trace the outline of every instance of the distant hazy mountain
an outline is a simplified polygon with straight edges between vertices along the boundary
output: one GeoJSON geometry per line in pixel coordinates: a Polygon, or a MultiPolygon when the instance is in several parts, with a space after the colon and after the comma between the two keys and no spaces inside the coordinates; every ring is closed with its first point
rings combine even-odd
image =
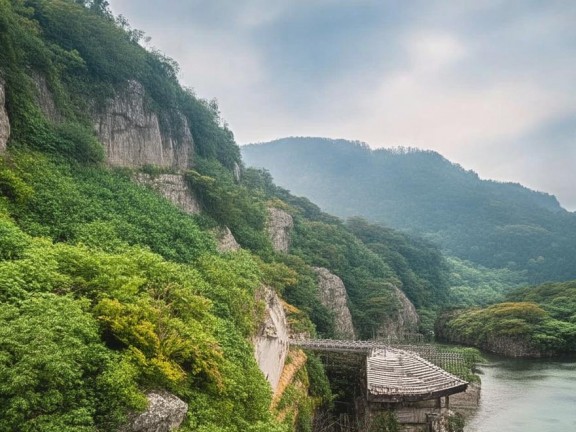
{"type": "Polygon", "coordinates": [[[367,145],[357,142],[316,138],[287,138],[267,143],[250,145],[241,148],[246,165],[265,168],[270,171],[276,183],[319,204],[325,211],[344,217],[360,215],[369,220],[397,228],[420,232],[439,244],[450,254],[491,267],[504,267],[527,271],[531,281],[564,280],[576,277],[576,215],[563,209],[554,196],[528,189],[518,184],[481,180],[477,174],[449,161],[436,152],[410,149],[387,149],[371,150],[367,145]]]}

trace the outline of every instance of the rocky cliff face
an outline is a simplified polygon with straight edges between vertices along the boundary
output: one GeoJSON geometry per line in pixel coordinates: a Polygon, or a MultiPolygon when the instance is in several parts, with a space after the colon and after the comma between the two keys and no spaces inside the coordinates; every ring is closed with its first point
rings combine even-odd
{"type": "Polygon", "coordinates": [[[217,241],[217,248],[219,252],[223,253],[228,252],[238,251],[241,247],[237,242],[232,233],[228,227],[221,228],[215,233],[217,241]]]}
{"type": "Polygon", "coordinates": [[[502,337],[490,336],[485,344],[478,347],[482,349],[509,357],[526,358],[536,358],[543,357],[544,353],[534,347],[528,337],[519,336],[517,337],[502,337]]]}
{"type": "Polygon", "coordinates": [[[274,207],[268,207],[268,219],[266,229],[275,251],[287,253],[289,251],[290,243],[290,233],[293,227],[293,221],[292,216],[285,211],[274,207]]]}
{"type": "Polygon", "coordinates": [[[105,109],[94,117],[95,129],[105,149],[108,161],[111,165],[131,167],[150,165],[173,168],[179,170],[185,169],[189,166],[193,152],[193,140],[185,118],[182,115],[179,130],[161,131],[158,115],[146,107],[144,87],[136,81],[131,81],[125,90],[117,94],[115,98],[109,101],[105,109]]]}
{"type": "Polygon", "coordinates": [[[403,340],[406,335],[417,332],[419,321],[419,317],[414,306],[402,291],[395,286],[391,285],[389,286],[393,293],[398,305],[397,311],[384,322],[378,331],[378,337],[380,338],[394,340],[403,340]]]}
{"type": "Polygon", "coordinates": [[[6,147],[10,134],[10,125],[8,115],[5,106],[5,87],[4,82],[0,77],[0,151],[5,151],[6,147]]]}
{"type": "Polygon", "coordinates": [[[31,77],[36,89],[36,102],[47,119],[54,123],[60,122],[62,120],[62,116],[58,110],[54,101],[53,95],[49,88],[46,80],[44,76],[38,73],[34,72],[31,77]]]}
{"type": "Polygon", "coordinates": [[[272,288],[264,286],[261,290],[259,296],[266,306],[264,319],[257,334],[254,338],[253,342],[255,351],[255,356],[260,369],[272,387],[274,392],[277,388],[284,366],[289,347],[288,341],[289,337],[288,325],[282,303],[272,288]]]}
{"type": "Polygon", "coordinates": [[[337,276],[331,273],[327,268],[315,267],[314,270],[317,276],[320,300],[323,305],[333,312],[335,320],[335,329],[337,338],[346,339],[355,339],[356,337],[351,315],[348,305],[348,300],[346,290],[343,281],[337,276]]]}
{"type": "Polygon", "coordinates": [[[177,429],[183,421],[187,413],[188,405],[177,397],[167,392],[152,392],[147,395],[149,405],[146,411],[137,416],[125,427],[121,429],[121,432],[168,432],[177,429]]]}
{"type": "Polygon", "coordinates": [[[150,187],[155,190],[173,203],[187,213],[191,214],[195,214],[201,211],[200,203],[196,198],[193,192],[188,186],[183,175],[177,174],[166,174],[152,175],[144,173],[137,173],[133,178],[138,184],[150,187]]]}

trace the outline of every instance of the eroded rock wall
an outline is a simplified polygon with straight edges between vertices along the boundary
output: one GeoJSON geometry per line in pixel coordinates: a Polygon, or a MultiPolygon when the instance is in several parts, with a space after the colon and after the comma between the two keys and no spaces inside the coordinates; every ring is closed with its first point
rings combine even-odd
{"type": "Polygon", "coordinates": [[[223,253],[236,251],[240,249],[241,247],[237,242],[235,238],[232,233],[228,227],[219,228],[215,233],[217,241],[217,248],[219,252],[223,253]]]}
{"type": "Polygon", "coordinates": [[[6,98],[5,87],[4,81],[0,77],[0,151],[5,151],[7,143],[10,136],[10,124],[7,111],[5,105],[6,98]]]}
{"type": "Polygon", "coordinates": [[[53,95],[49,88],[45,77],[38,73],[34,72],[31,77],[36,89],[36,102],[47,119],[54,123],[59,123],[62,119],[62,117],[56,106],[53,95]]]}
{"type": "Polygon", "coordinates": [[[200,203],[196,198],[193,192],[188,186],[184,176],[179,174],[166,174],[152,175],[144,173],[137,173],[133,178],[138,184],[151,187],[180,208],[187,213],[191,214],[195,214],[201,211],[200,203]]]}
{"type": "Polygon", "coordinates": [[[121,432],[168,432],[177,429],[183,421],[186,415],[188,408],[187,404],[177,397],[167,392],[152,392],[147,395],[149,405],[146,411],[138,415],[125,427],[121,429],[121,432]]]}
{"type": "Polygon", "coordinates": [[[181,116],[180,127],[175,130],[162,132],[157,114],[146,107],[144,86],[135,81],[130,81],[126,89],[118,93],[115,98],[109,101],[104,110],[94,116],[95,129],[105,149],[108,163],[115,166],[135,167],[147,165],[152,165],[183,170],[189,166],[193,152],[193,140],[185,118],[181,116]]]}
{"type": "Polygon", "coordinates": [[[260,300],[264,301],[265,305],[265,314],[264,319],[257,334],[254,338],[253,343],[255,351],[255,356],[260,369],[272,387],[274,392],[277,388],[284,366],[289,347],[289,333],[288,324],[282,303],[273,289],[264,285],[259,292],[260,300]]]}
{"type": "Polygon", "coordinates": [[[390,283],[389,287],[393,294],[398,307],[395,313],[382,323],[377,336],[384,339],[390,339],[391,341],[404,340],[405,336],[417,332],[419,321],[419,316],[413,304],[401,290],[390,283]]]}
{"type": "Polygon", "coordinates": [[[313,268],[317,275],[317,280],[318,284],[320,301],[326,307],[334,313],[336,337],[343,339],[355,339],[356,337],[351,315],[348,305],[348,299],[344,283],[339,277],[331,273],[328,269],[320,267],[313,268]]]}
{"type": "Polygon", "coordinates": [[[273,207],[268,207],[268,219],[266,229],[273,247],[275,251],[280,252],[288,253],[290,246],[290,234],[293,227],[293,219],[291,215],[284,210],[273,207]]]}

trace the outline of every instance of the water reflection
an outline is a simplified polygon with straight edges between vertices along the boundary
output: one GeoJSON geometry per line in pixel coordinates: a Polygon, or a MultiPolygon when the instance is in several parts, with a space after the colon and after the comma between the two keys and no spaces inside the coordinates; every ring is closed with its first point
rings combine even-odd
{"type": "Polygon", "coordinates": [[[481,402],[477,413],[468,421],[467,432],[541,432],[576,431],[576,359],[555,361],[533,360],[513,360],[491,357],[488,363],[480,367],[482,383],[481,402]]]}

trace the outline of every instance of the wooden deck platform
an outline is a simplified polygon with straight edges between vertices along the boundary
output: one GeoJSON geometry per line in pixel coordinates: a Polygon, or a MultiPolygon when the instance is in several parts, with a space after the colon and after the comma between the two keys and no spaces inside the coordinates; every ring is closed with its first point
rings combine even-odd
{"type": "Polygon", "coordinates": [[[343,352],[364,353],[366,358],[367,398],[369,402],[395,403],[420,401],[434,399],[465,391],[468,383],[433,364],[411,351],[394,348],[377,341],[308,340],[296,340],[289,343],[313,351],[343,352]]]}

